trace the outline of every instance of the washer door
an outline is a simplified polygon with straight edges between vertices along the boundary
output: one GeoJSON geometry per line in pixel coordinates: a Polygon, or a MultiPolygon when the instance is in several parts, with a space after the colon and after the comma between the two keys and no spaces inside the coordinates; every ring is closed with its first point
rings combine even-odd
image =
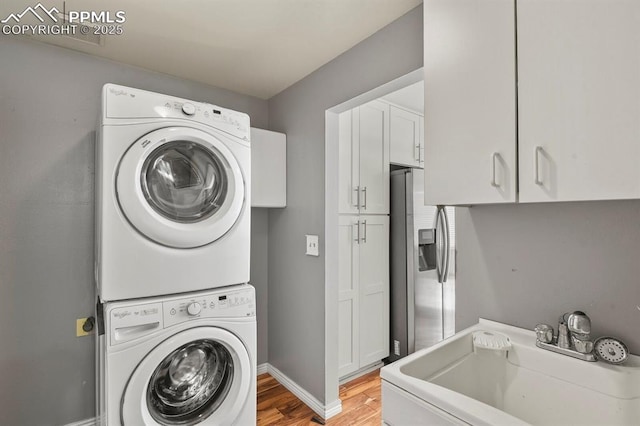
{"type": "Polygon", "coordinates": [[[151,425],[194,425],[202,423],[220,425],[231,425],[240,414],[249,395],[252,371],[249,356],[245,347],[239,339],[230,332],[214,327],[197,327],[177,334],[166,340],[151,351],[141,362],[132,375],[126,387],[122,400],[121,419],[124,426],[151,425]]]}
{"type": "Polygon", "coordinates": [[[245,196],[245,186],[240,166],[231,152],[223,142],[211,134],[193,128],[171,127],[151,132],[134,143],[125,153],[118,168],[116,180],[117,197],[122,211],[131,224],[147,238],[166,246],[180,248],[190,248],[202,246],[215,241],[228,232],[236,222],[242,210],[245,196]]]}

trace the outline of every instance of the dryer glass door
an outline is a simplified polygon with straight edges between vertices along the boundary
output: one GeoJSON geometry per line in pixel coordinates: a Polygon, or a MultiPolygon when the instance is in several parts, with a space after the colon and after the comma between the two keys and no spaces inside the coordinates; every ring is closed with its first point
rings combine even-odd
{"type": "Polygon", "coordinates": [[[221,160],[212,150],[207,150],[201,145],[188,141],[174,141],[158,147],[148,156],[142,168],[141,183],[145,198],[157,213],[169,219],[184,223],[196,222],[207,218],[216,212],[223,204],[227,195],[228,178],[221,160]]]}
{"type": "MultiPolygon", "coordinates": [[[[156,130],[145,135],[133,143],[124,155],[119,166],[116,181],[117,198],[122,211],[131,225],[145,237],[162,245],[178,248],[193,248],[212,243],[226,234],[235,224],[248,201],[248,193],[245,189],[244,173],[229,146],[237,143],[229,139],[196,129],[183,127],[170,127],[156,130]]],[[[246,156],[248,152],[239,153],[246,156]]]]}

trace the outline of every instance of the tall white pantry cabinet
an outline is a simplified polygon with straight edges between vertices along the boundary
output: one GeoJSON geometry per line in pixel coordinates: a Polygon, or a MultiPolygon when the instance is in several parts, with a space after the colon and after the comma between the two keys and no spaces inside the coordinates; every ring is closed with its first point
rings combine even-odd
{"type": "Polygon", "coordinates": [[[424,0],[425,145],[425,197],[427,204],[465,205],[487,203],[541,202],[640,198],[640,1],[627,0],[424,0]]]}
{"type": "Polygon", "coordinates": [[[388,357],[389,352],[389,169],[389,105],[379,101],[373,101],[339,115],[339,214],[339,374],[341,378],[388,357]]]}

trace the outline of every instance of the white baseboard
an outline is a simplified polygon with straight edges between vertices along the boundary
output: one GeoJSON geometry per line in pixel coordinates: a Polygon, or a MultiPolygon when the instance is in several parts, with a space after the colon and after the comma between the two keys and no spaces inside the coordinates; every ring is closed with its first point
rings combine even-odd
{"type": "Polygon", "coordinates": [[[264,364],[259,364],[257,367],[257,375],[268,373],[268,368],[269,364],[267,363],[262,363],[264,364]]]}
{"type": "Polygon", "coordinates": [[[87,419],[80,421],[76,422],[65,425],[66,426],[96,426],[97,422],[96,423],[96,418],[89,418],[91,419],[87,419]]]}
{"type": "Polygon", "coordinates": [[[311,409],[325,420],[338,414],[342,411],[342,407],[340,398],[325,405],[303,388],[275,367],[270,364],[267,364],[267,372],[311,409]]]}
{"type": "Polygon", "coordinates": [[[371,364],[360,369],[350,374],[339,379],[339,385],[342,385],[364,375],[365,375],[373,371],[384,367],[384,363],[380,361],[371,364]]]}

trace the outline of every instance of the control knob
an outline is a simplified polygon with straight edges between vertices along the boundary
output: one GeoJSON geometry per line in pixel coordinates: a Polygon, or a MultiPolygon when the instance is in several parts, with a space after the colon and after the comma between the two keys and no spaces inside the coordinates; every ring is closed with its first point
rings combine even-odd
{"type": "Polygon", "coordinates": [[[182,109],[183,113],[187,115],[194,115],[196,111],[196,107],[193,104],[189,103],[185,103],[184,105],[183,103],[182,109]]]}
{"type": "Polygon", "coordinates": [[[199,315],[202,309],[201,305],[197,302],[191,302],[187,307],[187,313],[191,316],[195,316],[199,315]]]}

